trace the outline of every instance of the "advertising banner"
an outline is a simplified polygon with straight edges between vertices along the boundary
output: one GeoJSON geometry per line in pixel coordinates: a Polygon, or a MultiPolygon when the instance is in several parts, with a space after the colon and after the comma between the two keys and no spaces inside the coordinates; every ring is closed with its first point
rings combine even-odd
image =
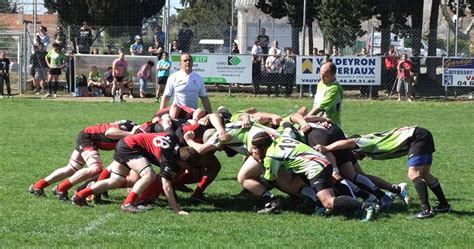
{"type": "MultiPolygon", "coordinates": [[[[342,85],[381,85],[381,57],[332,57],[332,61],[336,65],[337,69],[336,77],[338,82],[342,85]]],[[[325,57],[305,56],[297,56],[296,71],[296,83],[304,85],[313,84],[317,84],[320,80],[320,68],[325,61],[325,57]]]]}
{"type": "Polygon", "coordinates": [[[466,87],[474,87],[474,58],[443,58],[443,78],[442,82],[443,86],[466,87]]]}

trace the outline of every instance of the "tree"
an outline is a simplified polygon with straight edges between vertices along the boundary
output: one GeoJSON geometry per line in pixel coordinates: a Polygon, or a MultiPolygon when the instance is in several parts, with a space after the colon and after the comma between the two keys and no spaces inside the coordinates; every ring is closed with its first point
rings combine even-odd
{"type": "Polygon", "coordinates": [[[12,3],[12,1],[8,0],[0,0],[0,13],[17,13],[17,3],[12,3]]]}
{"type": "Polygon", "coordinates": [[[45,0],[45,7],[51,12],[57,12],[62,23],[69,25],[79,25],[81,21],[86,20],[91,24],[97,26],[141,26],[143,18],[148,18],[157,13],[162,9],[165,3],[165,0],[88,0],[45,0]]]}
{"type": "MultiPolygon", "coordinates": [[[[429,30],[428,39],[428,56],[436,56],[437,36],[438,20],[440,4],[440,0],[433,0],[432,3],[430,14],[429,30]]],[[[436,75],[436,65],[435,60],[428,59],[427,62],[427,74],[433,77],[436,75]]]]}

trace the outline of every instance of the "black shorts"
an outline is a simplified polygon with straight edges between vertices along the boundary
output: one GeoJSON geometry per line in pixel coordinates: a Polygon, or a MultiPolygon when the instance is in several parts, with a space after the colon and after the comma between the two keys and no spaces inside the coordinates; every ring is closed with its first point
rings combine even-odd
{"type": "Polygon", "coordinates": [[[166,85],[168,77],[169,76],[164,76],[162,77],[158,77],[158,84],[161,85],[166,85]]]}
{"type": "Polygon", "coordinates": [[[76,141],[76,150],[82,153],[83,151],[92,150],[98,150],[97,144],[93,142],[93,141],[89,134],[88,134],[83,131],[81,131],[78,136],[77,140],[76,141]]]}
{"type": "Polygon", "coordinates": [[[49,72],[50,75],[59,76],[61,75],[61,69],[59,68],[51,68],[50,67],[49,72]]]}
{"type": "Polygon", "coordinates": [[[424,128],[418,127],[416,127],[414,133],[412,137],[409,141],[409,148],[408,155],[414,155],[431,154],[435,152],[435,149],[433,137],[431,133],[431,132],[424,128]]]}
{"type": "Polygon", "coordinates": [[[311,185],[315,189],[316,193],[325,189],[333,188],[335,186],[334,185],[331,180],[332,174],[332,166],[327,166],[329,167],[325,167],[321,173],[310,181],[311,185]]]}
{"type": "Polygon", "coordinates": [[[127,163],[131,160],[136,159],[143,157],[142,153],[140,153],[140,151],[130,148],[124,141],[125,140],[120,140],[117,144],[113,158],[113,160],[119,163],[128,167],[127,163]]]}
{"type": "Polygon", "coordinates": [[[115,76],[114,79],[116,82],[122,82],[124,78],[123,76],[119,77],[120,76],[115,76]]]}
{"type": "MultiPolygon", "coordinates": [[[[325,146],[333,143],[337,141],[346,139],[346,138],[342,130],[338,126],[334,125],[328,129],[320,128],[313,128],[307,135],[307,142],[309,146],[313,147],[318,144],[325,146]]],[[[352,161],[353,158],[351,150],[338,150],[332,152],[336,159],[336,163],[338,166],[350,161],[352,161]]]]}

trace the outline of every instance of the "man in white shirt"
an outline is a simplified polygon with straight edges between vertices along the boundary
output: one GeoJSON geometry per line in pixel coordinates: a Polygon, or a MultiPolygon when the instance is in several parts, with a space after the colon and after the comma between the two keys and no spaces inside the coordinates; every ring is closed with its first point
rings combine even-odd
{"type": "Polygon", "coordinates": [[[169,76],[164,92],[160,106],[160,110],[164,108],[168,105],[170,98],[174,96],[173,103],[179,106],[186,106],[197,110],[200,97],[204,108],[207,113],[212,113],[212,109],[202,77],[198,74],[192,71],[193,64],[192,57],[188,52],[181,55],[180,62],[181,70],[174,73],[169,76]]]}

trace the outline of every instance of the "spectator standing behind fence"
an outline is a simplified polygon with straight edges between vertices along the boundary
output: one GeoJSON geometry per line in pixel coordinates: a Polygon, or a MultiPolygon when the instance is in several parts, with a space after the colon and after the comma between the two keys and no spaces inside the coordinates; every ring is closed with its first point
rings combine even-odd
{"type": "Polygon", "coordinates": [[[148,51],[151,55],[156,56],[158,60],[160,60],[164,51],[164,47],[163,44],[165,43],[161,43],[160,38],[155,34],[154,38],[154,42],[153,45],[148,48],[148,51]]]}
{"type": "Polygon", "coordinates": [[[98,70],[97,66],[93,65],[91,69],[91,72],[89,72],[87,85],[88,89],[89,92],[91,96],[94,96],[94,88],[98,88],[98,96],[103,96],[105,91],[105,85],[103,81],[102,80],[102,75],[100,71],[98,70]]]}
{"type": "Polygon", "coordinates": [[[413,68],[413,64],[408,58],[408,54],[404,53],[401,60],[400,61],[397,66],[398,74],[397,90],[398,94],[398,101],[401,101],[402,91],[402,87],[404,88],[405,92],[405,96],[409,102],[412,102],[413,98],[412,97],[412,91],[411,82],[413,77],[412,66],[413,68]]]}
{"type": "MultiPolygon", "coordinates": [[[[102,82],[106,89],[107,88],[113,86],[113,83],[114,79],[112,71],[112,67],[109,66],[105,72],[104,73],[102,77],[102,82]]],[[[104,92],[104,97],[105,95],[105,90],[104,92]]]]}
{"type": "Polygon", "coordinates": [[[49,92],[45,97],[57,97],[58,84],[58,80],[62,70],[66,65],[68,57],[64,52],[59,49],[59,45],[57,43],[53,43],[52,48],[47,54],[45,58],[49,68],[48,84],[48,88],[49,92]],[[52,86],[54,81],[54,87],[52,86]]]}
{"type": "Polygon", "coordinates": [[[173,53],[182,53],[182,49],[181,51],[180,46],[177,40],[173,40],[172,45],[170,49],[170,52],[173,53]]]}
{"type": "Polygon", "coordinates": [[[65,33],[64,32],[63,28],[61,26],[57,26],[56,31],[56,32],[53,37],[54,38],[54,42],[58,44],[60,50],[66,50],[67,46],[66,42],[67,38],[65,33]]]}
{"type": "Polygon", "coordinates": [[[320,71],[320,75],[321,79],[317,86],[316,94],[314,99],[313,108],[307,115],[313,115],[325,117],[330,119],[337,125],[341,126],[340,114],[342,108],[343,90],[339,83],[336,80],[336,75],[337,69],[333,62],[325,62],[321,67],[320,71]]]}
{"type": "Polygon", "coordinates": [[[32,66],[31,70],[33,78],[34,92],[37,94],[42,94],[44,93],[45,85],[46,80],[47,82],[48,69],[48,65],[45,58],[47,54],[47,52],[43,50],[43,45],[41,44],[37,44],[39,45],[34,46],[34,53],[30,58],[30,63],[32,66]]]}
{"type": "Polygon", "coordinates": [[[232,45],[231,54],[240,54],[239,47],[238,49],[238,44],[236,42],[232,42],[232,45]]]}
{"type": "Polygon", "coordinates": [[[188,23],[184,22],[182,24],[182,28],[179,30],[178,35],[178,39],[179,47],[182,52],[190,52],[190,49],[193,37],[194,37],[194,33],[190,30],[188,23]]]}
{"type": "Polygon", "coordinates": [[[157,27],[156,31],[154,35],[155,39],[157,39],[158,40],[160,44],[165,44],[165,40],[166,36],[165,32],[162,31],[162,26],[157,26],[157,27]]]}
{"type": "Polygon", "coordinates": [[[120,98],[120,102],[126,102],[123,98],[123,82],[126,75],[127,67],[128,69],[128,64],[126,60],[125,61],[125,56],[123,50],[119,50],[119,58],[116,59],[112,64],[112,74],[114,79],[111,91],[112,98],[112,102],[115,102],[115,99],[116,91],[118,91],[120,98]]]}
{"type": "Polygon", "coordinates": [[[93,48],[92,47],[91,54],[95,55],[99,55],[100,53],[99,54],[99,49],[97,48],[93,48]]]}
{"type": "Polygon", "coordinates": [[[389,50],[385,56],[384,65],[385,63],[386,73],[386,77],[384,77],[385,80],[382,87],[385,89],[390,89],[391,86],[394,85],[397,79],[397,68],[399,56],[393,45],[389,45],[389,50]]]}
{"type": "Polygon", "coordinates": [[[194,109],[198,109],[198,100],[201,99],[204,109],[207,113],[212,113],[212,109],[202,77],[197,73],[192,71],[193,63],[192,56],[188,53],[181,54],[180,63],[181,69],[169,76],[165,89],[162,100],[160,104],[160,109],[165,108],[168,104],[170,98],[174,96],[173,103],[179,106],[186,106],[194,109]]]}
{"type": "Polygon", "coordinates": [[[147,80],[150,81],[152,80],[152,69],[154,66],[155,65],[153,61],[150,60],[146,62],[148,63],[143,64],[140,69],[137,73],[137,76],[139,80],[140,86],[140,97],[143,98],[145,97],[147,89],[147,80]]]}
{"type": "Polygon", "coordinates": [[[275,39],[272,43],[272,47],[268,50],[269,55],[274,55],[281,56],[282,54],[282,49],[279,48],[279,42],[276,40],[275,39]]]}
{"type": "Polygon", "coordinates": [[[295,82],[296,70],[296,65],[295,58],[290,48],[285,49],[285,56],[283,59],[283,79],[285,87],[285,96],[287,97],[291,96],[293,90],[293,86],[295,82]]]}
{"type": "Polygon", "coordinates": [[[4,98],[4,84],[6,84],[8,98],[12,98],[11,91],[9,74],[10,72],[10,62],[9,57],[8,59],[5,51],[0,51],[0,98],[4,98]]]}
{"type": "Polygon", "coordinates": [[[104,55],[113,55],[115,54],[113,50],[112,51],[112,47],[111,45],[107,45],[104,51],[103,52],[104,55]]]}
{"type": "Polygon", "coordinates": [[[93,36],[92,31],[88,26],[88,25],[87,21],[82,21],[80,29],[76,37],[77,50],[79,54],[88,54],[92,51],[90,51],[93,41],[93,36]]]}
{"type": "Polygon", "coordinates": [[[281,80],[280,74],[283,66],[282,60],[281,56],[277,55],[275,50],[273,50],[271,55],[267,57],[265,64],[266,76],[267,90],[267,94],[268,96],[273,93],[277,96],[279,95],[279,84],[281,80]],[[273,92],[272,90],[273,87],[273,92]]]}
{"type": "Polygon", "coordinates": [[[262,48],[263,54],[268,54],[268,45],[270,41],[269,37],[266,34],[266,30],[265,28],[261,28],[261,32],[260,33],[257,37],[257,39],[260,43],[260,47],[262,48]]]}
{"type": "Polygon", "coordinates": [[[169,72],[170,69],[172,64],[170,60],[169,59],[169,55],[167,52],[163,52],[162,58],[159,62],[158,60],[157,69],[157,75],[156,96],[156,102],[159,102],[159,99],[164,90],[165,87],[170,73],[169,72]]]}
{"type": "Polygon", "coordinates": [[[332,51],[331,57],[332,55],[332,57],[337,56],[343,56],[341,52],[340,51],[339,47],[335,46],[333,46],[332,51]]]}
{"type": "Polygon", "coordinates": [[[135,41],[134,43],[130,45],[130,54],[133,55],[143,55],[144,48],[143,47],[143,42],[141,36],[137,35],[136,34],[135,39],[134,37],[135,41]]]}
{"type": "Polygon", "coordinates": [[[262,57],[263,51],[260,45],[260,41],[256,39],[252,48],[251,53],[253,55],[252,64],[252,76],[253,88],[254,96],[258,96],[259,92],[259,85],[260,87],[262,69],[261,69],[263,61],[262,57]]]}
{"type": "Polygon", "coordinates": [[[45,51],[46,51],[50,42],[50,38],[47,32],[48,32],[47,28],[45,26],[41,26],[40,29],[40,33],[39,31],[36,35],[37,39],[37,44],[42,44],[45,51]]]}

